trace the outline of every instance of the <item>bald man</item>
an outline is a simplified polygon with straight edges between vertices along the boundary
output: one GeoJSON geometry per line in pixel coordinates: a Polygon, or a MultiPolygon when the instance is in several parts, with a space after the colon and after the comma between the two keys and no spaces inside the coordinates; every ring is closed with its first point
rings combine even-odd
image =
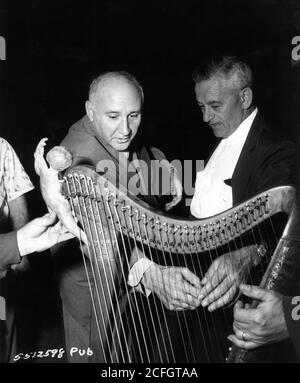
{"type": "MultiPolygon", "coordinates": [[[[72,126],[61,144],[72,154],[73,160],[72,165],[91,165],[101,170],[101,160],[115,168],[117,186],[121,185],[130,191],[130,178],[140,174],[132,165],[134,159],[143,160],[149,167],[151,159],[161,159],[165,156],[157,149],[137,145],[135,138],[140,125],[144,96],[142,87],[132,75],[126,72],[107,72],[97,77],[90,86],[89,98],[86,104],[86,115],[72,126]]],[[[59,265],[60,269],[60,288],[63,305],[64,324],[67,353],[70,362],[125,362],[133,360],[129,344],[124,338],[124,328],[117,330],[120,325],[120,317],[123,313],[127,304],[128,296],[121,288],[122,265],[120,260],[105,257],[99,262],[100,276],[96,276],[97,284],[101,287],[95,298],[96,305],[101,307],[93,308],[89,283],[87,278],[82,256],[76,246],[58,249],[60,256],[56,257],[60,263],[65,258],[65,263],[59,265]],[[73,347],[86,350],[91,349],[90,355],[69,354],[68,351],[73,347]],[[116,297],[119,309],[116,316],[111,306],[116,297]],[[123,341],[128,345],[122,351],[123,341]],[[97,314],[99,321],[95,320],[97,314]]],[[[131,286],[142,290],[143,286],[139,283],[147,270],[153,263],[147,258],[140,262],[139,255],[135,252],[135,257],[131,257],[130,264],[134,269],[134,274],[131,270],[131,286]]],[[[168,279],[171,273],[177,281],[184,276],[186,282],[188,277],[195,278],[186,268],[172,268],[168,275],[162,271],[168,279]]],[[[181,183],[174,177],[175,195],[172,201],[165,206],[169,209],[180,201],[182,192],[181,183]]],[[[153,207],[160,207],[156,196],[148,192],[138,196],[153,207]]],[[[87,271],[91,274],[91,266],[87,257],[87,271]]],[[[90,277],[92,293],[95,293],[95,285],[90,277]]],[[[150,175],[155,178],[155,173],[150,175]]],[[[163,269],[157,268],[158,272],[163,269]]]]}

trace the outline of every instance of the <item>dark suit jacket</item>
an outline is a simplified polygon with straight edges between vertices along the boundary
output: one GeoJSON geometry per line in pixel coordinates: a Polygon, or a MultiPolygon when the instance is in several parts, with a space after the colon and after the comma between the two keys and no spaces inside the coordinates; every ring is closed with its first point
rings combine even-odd
{"type": "MultiPolygon", "coordinates": [[[[231,185],[233,190],[233,206],[249,198],[266,189],[277,186],[291,184],[296,185],[296,145],[289,141],[281,141],[269,130],[259,112],[255,118],[233,174],[231,181],[231,185]]],[[[292,310],[295,306],[291,306],[291,297],[287,297],[284,301],[283,305],[289,333],[297,351],[300,357],[300,321],[293,321],[291,314],[292,310]]]]}
{"type": "MultiPolygon", "coordinates": [[[[54,246],[51,250],[52,254],[55,254],[55,261],[60,272],[61,291],[64,305],[68,307],[69,312],[77,319],[77,312],[80,308],[78,302],[82,302],[81,306],[84,308],[82,316],[87,317],[88,311],[83,303],[90,301],[90,294],[88,286],[86,283],[86,273],[82,259],[82,255],[78,246],[77,241],[73,240],[54,246]],[[84,282],[87,286],[82,286],[84,282]]],[[[73,160],[72,165],[90,165],[95,167],[100,160],[110,160],[115,162],[118,176],[118,152],[111,147],[103,143],[94,128],[86,114],[82,119],[76,122],[69,130],[68,134],[61,143],[72,155],[73,160]]],[[[139,159],[144,160],[148,165],[152,155],[143,147],[137,149],[136,152],[139,159]]],[[[156,196],[149,195],[142,196],[145,202],[154,207],[158,204],[156,196]]],[[[130,262],[134,263],[137,259],[132,257],[130,262]]],[[[130,175],[127,176],[129,181],[130,175]]]]}
{"type": "Polygon", "coordinates": [[[280,141],[267,127],[261,115],[257,113],[252,125],[231,179],[231,183],[233,194],[233,205],[240,203],[260,192],[272,187],[289,184],[296,184],[296,148],[295,144],[289,141],[280,141]]]}

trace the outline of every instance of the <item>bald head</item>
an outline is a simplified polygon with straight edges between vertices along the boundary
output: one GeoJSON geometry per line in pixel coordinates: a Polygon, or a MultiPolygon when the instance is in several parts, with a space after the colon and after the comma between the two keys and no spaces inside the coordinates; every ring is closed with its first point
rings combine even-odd
{"type": "Polygon", "coordinates": [[[89,99],[92,103],[95,97],[95,96],[100,89],[106,84],[110,82],[110,80],[118,79],[122,79],[133,85],[135,87],[139,94],[141,99],[141,103],[143,103],[144,99],[144,95],[142,87],[138,81],[134,76],[129,73],[125,71],[112,71],[110,72],[106,72],[101,74],[96,78],[94,79],[90,85],[89,90],[89,99]]]}
{"type": "Polygon", "coordinates": [[[129,78],[120,72],[109,72],[100,76],[92,83],[90,88],[89,99],[86,103],[86,108],[87,114],[94,127],[96,136],[105,144],[109,145],[114,149],[118,151],[126,151],[137,132],[141,121],[142,91],[140,87],[129,78]]]}

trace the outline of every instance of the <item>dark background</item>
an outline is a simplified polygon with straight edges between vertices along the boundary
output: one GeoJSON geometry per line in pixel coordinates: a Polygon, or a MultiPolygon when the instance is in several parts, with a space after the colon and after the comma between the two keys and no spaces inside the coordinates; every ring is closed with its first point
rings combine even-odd
{"type": "MultiPolygon", "coordinates": [[[[145,99],[143,122],[140,129],[144,141],[148,144],[154,144],[163,150],[169,159],[205,159],[214,144],[215,140],[209,128],[202,123],[200,111],[196,105],[193,90],[192,72],[199,62],[210,55],[223,53],[237,55],[246,60],[253,68],[255,77],[255,102],[274,131],[295,138],[299,119],[299,64],[291,59],[292,37],[300,34],[300,2],[296,0],[202,0],[168,1],[118,0],[52,1],[30,0],[17,2],[1,0],[0,5],[0,35],[6,39],[7,51],[7,60],[0,63],[0,135],[8,140],[15,149],[27,171],[37,186],[37,179],[33,170],[33,152],[40,138],[46,136],[50,138],[49,147],[58,143],[65,135],[70,125],[82,117],[89,84],[93,77],[105,70],[124,69],[136,75],[144,87],[145,99]]],[[[33,303],[35,312],[34,321],[29,328],[44,329],[45,343],[50,342],[46,334],[52,334],[50,328],[61,327],[54,314],[57,295],[50,295],[47,289],[52,282],[46,278],[49,267],[46,260],[35,259],[37,269],[37,287],[33,293],[44,298],[33,303]],[[46,323],[42,322],[46,317],[51,319],[46,323]]],[[[31,209],[33,215],[40,215],[45,209],[36,191],[31,209]]],[[[54,331],[50,343],[61,342],[60,334],[54,331]]],[[[28,333],[23,345],[31,344],[33,333],[28,333]]]]}
{"type": "Polygon", "coordinates": [[[252,65],[255,76],[255,89],[256,103],[273,129],[289,134],[294,123],[296,81],[295,70],[291,64],[292,36],[299,35],[300,9],[299,0],[228,0],[143,1],[139,0],[32,1],[14,2],[1,0],[0,5],[0,35],[5,37],[7,45],[7,60],[0,62],[1,105],[0,116],[1,135],[7,138],[16,149],[28,172],[32,171],[32,153],[39,139],[47,134],[55,144],[64,137],[69,126],[84,114],[84,104],[91,79],[104,70],[125,69],[136,75],[143,85],[146,99],[141,130],[144,140],[160,146],[170,158],[188,159],[193,158],[204,159],[214,143],[214,138],[208,127],[203,124],[195,102],[191,75],[193,70],[202,59],[216,53],[226,53],[239,55],[252,65]]]}

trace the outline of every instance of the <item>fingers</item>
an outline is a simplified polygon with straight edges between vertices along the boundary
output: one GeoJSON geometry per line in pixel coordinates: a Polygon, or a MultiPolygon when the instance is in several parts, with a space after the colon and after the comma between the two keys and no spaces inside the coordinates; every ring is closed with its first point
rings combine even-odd
{"type": "Polygon", "coordinates": [[[197,288],[201,288],[201,283],[199,278],[192,272],[187,268],[180,268],[180,270],[183,276],[188,282],[192,284],[197,288]]]}
{"type": "MultiPolygon", "coordinates": [[[[214,266],[212,265],[209,270],[205,277],[201,282],[202,284],[205,283],[205,285],[201,290],[200,295],[200,299],[204,299],[205,298],[222,282],[225,277],[225,273],[223,274],[222,274],[217,271],[212,271],[214,270],[214,266]]],[[[209,299],[209,302],[212,297],[212,295],[209,299]]]]}
{"type": "Polygon", "coordinates": [[[208,306],[208,311],[212,312],[213,311],[228,304],[230,302],[231,302],[235,295],[237,291],[237,286],[234,285],[222,296],[219,298],[214,302],[208,306]]]}
{"type": "Polygon", "coordinates": [[[200,306],[200,300],[199,300],[188,294],[183,292],[182,293],[178,292],[177,296],[173,298],[169,303],[173,306],[173,310],[193,310],[200,306]]]}
{"type": "Polygon", "coordinates": [[[20,229],[22,235],[23,231],[27,237],[32,239],[33,238],[41,235],[45,232],[46,232],[48,228],[52,228],[52,227],[56,220],[56,215],[54,211],[50,212],[52,213],[48,213],[41,217],[36,218],[29,222],[20,229]]]}
{"type": "Polygon", "coordinates": [[[254,342],[258,344],[263,344],[264,342],[264,337],[260,332],[258,327],[256,326],[250,326],[247,324],[239,324],[235,322],[233,324],[234,335],[239,339],[245,341],[250,341],[254,342]]]}
{"type": "Polygon", "coordinates": [[[244,307],[241,307],[235,306],[234,311],[234,321],[240,324],[247,324],[247,325],[255,319],[254,317],[256,309],[251,309],[248,303],[248,305],[243,308],[244,307]]]}
{"type": "Polygon", "coordinates": [[[40,226],[44,226],[45,228],[54,224],[56,220],[56,215],[55,211],[52,211],[48,213],[41,217],[39,217],[34,220],[36,224],[37,224],[40,226]]]}
{"type": "Polygon", "coordinates": [[[266,300],[272,296],[272,294],[268,291],[264,289],[262,289],[256,286],[251,285],[241,284],[240,287],[240,291],[245,295],[249,297],[263,301],[266,300]]]}
{"type": "Polygon", "coordinates": [[[200,290],[193,285],[187,281],[183,275],[190,277],[189,273],[185,269],[173,267],[169,267],[164,269],[158,268],[154,269],[156,274],[155,277],[155,283],[152,282],[153,290],[159,297],[167,308],[171,310],[176,310],[193,309],[199,306],[200,302],[199,298],[198,298],[200,290]]]}
{"type": "Polygon", "coordinates": [[[253,349],[259,346],[260,345],[252,341],[245,341],[241,339],[239,339],[236,335],[230,334],[227,339],[229,340],[238,347],[248,350],[253,349]]]}
{"type": "Polygon", "coordinates": [[[166,292],[169,297],[169,300],[173,305],[187,309],[188,308],[194,308],[199,306],[200,302],[199,297],[198,299],[199,294],[199,290],[197,289],[189,283],[180,278],[182,280],[175,282],[175,280],[170,283],[169,281],[164,281],[164,287],[166,292]]]}
{"type": "Polygon", "coordinates": [[[242,323],[235,321],[233,323],[233,329],[236,335],[240,338],[242,338],[242,332],[246,330],[249,332],[250,330],[249,323],[242,323]],[[239,335],[241,336],[238,336],[239,335]]]}
{"type": "Polygon", "coordinates": [[[211,280],[213,279],[211,278],[216,278],[222,275],[223,273],[223,278],[221,278],[221,280],[225,277],[225,273],[222,272],[223,267],[222,269],[221,265],[222,261],[220,258],[215,259],[205,274],[204,278],[202,279],[201,284],[204,285],[211,280]]]}
{"type": "Polygon", "coordinates": [[[169,309],[178,310],[192,310],[199,306],[200,302],[201,301],[190,294],[189,294],[188,290],[188,286],[179,286],[174,293],[170,292],[170,296],[169,303],[171,308],[169,309]]]}
{"type": "Polygon", "coordinates": [[[62,233],[59,237],[58,242],[62,242],[73,238],[75,237],[72,233],[68,232],[64,232],[66,233],[62,233]]]}
{"type": "MultiPolygon", "coordinates": [[[[211,305],[211,302],[215,304],[212,306],[210,311],[213,309],[217,308],[226,304],[232,299],[236,292],[238,287],[237,286],[236,280],[232,279],[232,277],[231,276],[227,276],[219,285],[204,298],[201,304],[204,307],[211,305]]],[[[202,292],[201,290],[201,294],[202,296],[202,292]]]]}

